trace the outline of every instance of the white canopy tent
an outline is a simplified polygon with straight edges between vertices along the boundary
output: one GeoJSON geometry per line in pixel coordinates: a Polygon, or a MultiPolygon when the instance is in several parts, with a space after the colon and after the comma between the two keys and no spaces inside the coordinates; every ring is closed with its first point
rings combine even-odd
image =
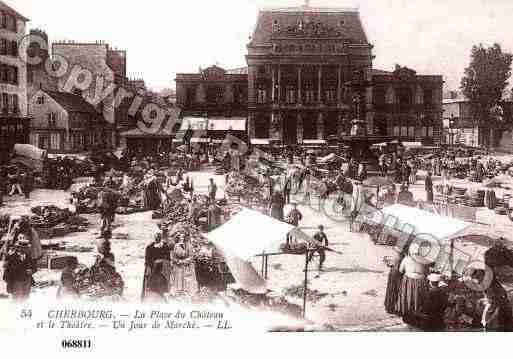
{"type": "Polygon", "coordinates": [[[265,281],[258,273],[249,261],[252,257],[266,253],[280,252],[280,244],[283,243],[287,235],[293,232],[296,238],[303,238],[308,241],[309,237],[293,226],[275,219],[253,210],[247,209],[243,209],[222,226],[205,235],[217,248],[223,252],[228,266],[238,284],[246,291],[254,293],[263,293],[267,292],[267,287],[265,281]]]}
{"type": "Polygon", "coordinates": [[[453,218],[441,216],[437,214],[416,208],[398,204],[394,204],[373,213],[372,221],[376,223],[382,223],[388,226],[392,226],[396,229],[404,228],[405,226],[409,226],[414,229],[414,234],[430,234],[438,239],[445,240],[452,238],[472,226],[472,223],[466,222],[453,218]]]}
{"type": "Polygon", "coordinates": [[[416,208],[396,204],[374,212],[368,216],[369,222],[377,224],[382,224],[386,227],[404,235],[413,235],[424,240],[436,240],[440,250],[435,253],[430,253],[428,258],[433,259],[438,267],[445,268],[446,260],[449,264],[449,273],[460,271],[453,265],[457,261],[468,264],[474,261],[479,261],[483,258],[474,257],[476,253],[465,253],[468,251],[459,249],[455,251],[455,241],[466,237],[477,236],[483,236],[490,239],[498,237],[491,228],[449,217],[443,216],[416,208]],[[437,258],[431,258],[432,254],[437,258]]]}

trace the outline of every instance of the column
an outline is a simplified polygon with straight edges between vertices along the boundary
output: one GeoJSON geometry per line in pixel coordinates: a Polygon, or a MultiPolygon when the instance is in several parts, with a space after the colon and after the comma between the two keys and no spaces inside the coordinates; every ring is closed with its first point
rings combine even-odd
{"type": "Polygon", "coordinates": [[[342,103],[342,66],[339,66],[338,69],[338,75],[337,98],[337,103],[340,104],[342,103]]]}
{"type": "Polygon", "coordinates": [[[249,65],[248,68],[248,104],[253,105],[256,103],[256,67],[253,65],[249,65]]]}
{"type": "Polygon", "coordinates": [[[322,65],[319,65],[318,74],[318,102],[321,103],[322,101],[322,65]]]}
{"type": "Polygon", "coordinates": [[[303,117],[301,112],[298,112],[297,115],[297,142],[298,144],[302,144],[303,142],[304,132],[303,117]]]}
{"type": "Polygon", "coordinates": [[[272,139],[277,140],[281,140],[282,136],[281,130],[282,126],[281,121],[281,117],[279,112],[272,112],[271,119],[270,131],[270,135],[269,138],[272,139]]]}
{"type": "Polygon", "coordinates": [[[281,103],[281,86],[281,67],[282,66],[278,65],[278,87],[277,91],[278,101],[276,102],[281,103]]]}
{"type": "Polygon", "coordinates": [[[318,140],[323,140],[324,138],[324,117],[322,112],[319,112],[317,123],[317,134],[318,140]]]}
{"type": "Polygon", "coordinates": [[[345,130],[344,127],[344,116],[343,112],[340,112],[337,117],[337,134],[340,138],[345,130]]]}
{"type": "Polygon", "coordinates": [[[276,101],[276,70],[274,66],[272,68],[272,103],[274,104],[276,101]]]}
{"type": "Polygon", "coordinates": [[[248,136],[250,141],[252,140],[250,139],[256,138],[255,123],[256,117],[254,113],[250,113],[248,117],[248,136]]]}
{"type": "Polygon", "coordinates": [[[297,103],[300,104],[302,104],[302,67],[303,66],[299,65],[298,70],[298,80],[297,84],[298,88],[298,99],[297,103]]]}

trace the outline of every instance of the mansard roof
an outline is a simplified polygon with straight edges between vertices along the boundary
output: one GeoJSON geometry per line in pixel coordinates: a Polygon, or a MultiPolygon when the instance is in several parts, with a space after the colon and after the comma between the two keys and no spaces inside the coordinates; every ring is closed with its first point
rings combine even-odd
{"type": "Polygon", "coordinates": [[[251,41],[250,46],[268,45],[273,37],[310,38],[336,38],[343,39],[352,44],[368,44],[368,40],[357,9],[333,8],[326,8],[306,7],[301,7],[266,9],[260,11],[258,17],[256,26],[251,41]]]}

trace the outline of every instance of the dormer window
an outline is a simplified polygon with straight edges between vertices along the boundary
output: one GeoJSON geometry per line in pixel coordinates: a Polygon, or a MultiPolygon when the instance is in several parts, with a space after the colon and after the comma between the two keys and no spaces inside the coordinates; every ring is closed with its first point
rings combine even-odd
{"type": "Polygon", "coordinates": [[[304,23],[302,19],[300,19],[298,23],[298,29],[299,31],[303,31],[304,29],[304,23]]]}
{"type": "Polygon", "coordinates": [[[45,97],[43,96],[39,96],[37,99],[37,104],[39,105],[43,105],[45,102],[45,97]]]}
{"type": "Polygon", "coordinates": [[[340,27],[344,27],[345,25],[345,20],[341,20],[339,24],[340,27]]]}

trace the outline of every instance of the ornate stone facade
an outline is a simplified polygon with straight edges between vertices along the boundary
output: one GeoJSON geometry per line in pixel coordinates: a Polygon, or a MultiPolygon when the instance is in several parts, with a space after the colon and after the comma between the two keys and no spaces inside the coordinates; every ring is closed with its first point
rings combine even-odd
{"type": "Polygon", "coordinates": [[[299,8],[262,10],[258,17],[256,29],[248,46],[248,93],[249,121],[261,130],[254,134],[258,138],[268,138],[277,139],[286,144],[294,144],[301,143],[305,140],[323,140],[330,136],[340,136],[345,130],[344,119],[351,118],[350,90],[346,85],[355,70],[372,68],[372,47],[367,40],[357,11],[341,9],[321,9],[302,7],[299,8]]]}

